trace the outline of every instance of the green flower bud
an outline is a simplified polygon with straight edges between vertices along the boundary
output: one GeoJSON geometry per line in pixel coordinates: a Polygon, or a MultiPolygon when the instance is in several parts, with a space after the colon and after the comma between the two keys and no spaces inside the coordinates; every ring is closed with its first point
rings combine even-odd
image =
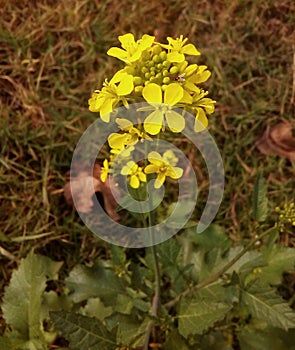
{"type": "Polygon", "coordinates": [[[158,79],[162,78],[162,73],[157,73],[155,77],[158,79]]]}
{"type": "Polygon", "coordinates": [[[153,62],[158,63],[161,61],[160,57],[158,55],[154,55],[153,58],[153,62]]]}
{"type": "Polygon", "coordinates": [[[141,85],[143,82],[141,77],[137,76],[136,75],[133,79],[134,85],[141,85]]]}
{"type": "Polygon", "coordinates": [[[151,76],[152,75],[148,72],[144,74],[145,79],[149,79],[151,76]]]}
{"type": "Polygon", "coordinates": [[[169,71],[171,74],[177,74],[179,70],[178,71],[178,67],[174,66],[172,66],[169,71]]]}
{"type": "Polygon", "coordinates": [[[161,86],[162,91],[164,92],[167,88],[168,85],[165,84],[161,86]]]}
{"type": "Polygon", "coordinates": [[[148,73],[148,68],[144,66],[144,67],[141,68],[141,71],[144,75],[147,71],[148,73]]]}
{"type": "Polygon", "coordinates": [[[158,63],[157,65],[157,69],[161,70],[163,66],[163,64],[162,63],[158,63]]]}
{"type": "Polygon", "coordinates": [[[163,84],[169,84],[170,82],[170,78],[168,77],[164,77],[162,81],[163,81],[163,84]]]}
{"type": "Polygon", "coordinates": [[[137,95],[141,95],[143,88],[143,86],[141,85],[137,86],[134,88],[134,90],[137,95]]]}
{"type": "Polygon", "coordinates": [[[163,69],[162,75],[165,77],[169,76],[169,73],[167,69],[165,69],[164,71],[163,69]]]}
{"type": "Polygon", "coordinates": [[[169,68],[171,65],[172,64],[168,61],[163,61],[163,67],[167,68],[168,70],[169,68]]]}
{"type": "Polygon", "coordinates": [[[156,44],[153,48],[153,54],[155,55],[159,55],[160,54],[162,50],[161,46],[157,45],[156,44]]]}
{"type": "Polygon", "coordinates": [[[165,51],[162,51],[159,55],[160,59],[163,61],[165,61],[167,57],[167,55],[165,51]]]}

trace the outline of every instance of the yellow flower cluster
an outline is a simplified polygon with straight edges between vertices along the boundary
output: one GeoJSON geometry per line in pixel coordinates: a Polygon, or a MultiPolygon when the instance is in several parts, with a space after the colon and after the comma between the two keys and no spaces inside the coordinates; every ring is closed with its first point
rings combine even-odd
{"type": "Polygon", "coordinates": [[[205,65],[189,64],[186,58],[188,55],[197,56],[201,54],[193,44],[187,43],[188,39],[181,36],[175,39],[167,36],[167,44],[155,42],[155,37],[146,34],[136,41],[133,34],[129,33],[118,37],[122,48],[113,47],[108,50],[108,55],[115,57],[124,62],[126,66],[116,73],[110,81],[106,79],[101,90],[95,90],[88,102],[90,111],[99,113],[101,119],[105,122],[109,122],[113,112],[117,107],[124,106],[128,108],[130,103],[147,102],[148,106],[142,109],[151,112],[135,126],[129,120],[116,118],[116,121],[121,131],[110,135],[108,141],[111,151],[110,161],[105,161],[102,171],[101,180],[105,182],[107,175],[111,172],[110,165],[119,153],[127,162],[121,167],[121,175],[128,176],[131,187],[138,188],[142,182],[146,182],[146,174],[157,173],[155,188],[159,187],[164,183],[166,176],[176,179],[183,175],[156,152],[151,152],[148,157],[150,164],[144,168],[135,163],[130,156],[135,144],[139,141],[151,141],[153,137],[165,131],[165,125],[167,124],[171,132],[178,133],[184,130],[186,121],[183,115],[177,112],[176,108],[180,107],[195,114],[196,118],[195,127],[196,132],[204,130],[208,124],[207,115],[213,113],[215,101],[207,97],[208,92],[203,90],[199,85],[207,80],[211,74],[205,65]]]}
{"type": "Polygon", "coordinates": [[[284,232],[288,226],[292,226],[295,227],[295,204],[293,201],[292,203],[286,204],[285,203],[283,209],[276,207],[275,210],[279,215],[277,225],[279,229],[280,232],[284,232]]]}

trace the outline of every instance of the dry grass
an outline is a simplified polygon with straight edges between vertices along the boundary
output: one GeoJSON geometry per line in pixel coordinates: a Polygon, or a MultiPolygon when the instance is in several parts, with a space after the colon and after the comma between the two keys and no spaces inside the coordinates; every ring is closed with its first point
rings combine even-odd
{"type": "Polygon", "coordinates": [[[155,34],[160,41],[167,36],[186,35],[194,42],[203,54],[199,62],[205,63],[214,72],[208,86],[212,97],[218,101],[216,113],[211,117],[210,128],[221,150],[226,171],[226,191],[217,222],[225,226],[233,241],[240,241],[251,234],[250,203],[256,172],[264,171],[269,187],[272,207],[294,198],[295,167],[286,160],[261,155],[254,145],[267,125],[274,124],[283,119],[294,121],[294,50],[295,6],[292,0],[251,1],[247,0],[222,1],[216,0],[131,1],[69,0],[57,1],[47,0],[33,1],[1,0],[0,5],[0,23],[1,157],[0,179],[1,183],[0,232],[0,289],[3,287],[20,257],[33,247],[51,256],[65,259],[67,267],[79,261],[91,259],[105,250],[105,245],[94,238],[78,220],[73,210],[65,204],[61,192],[76,142],[83,131],[97,117],[87,110],[87,100],[92,90],[98,86],[119,67],[119,63],[106,55],[107,48],[117,43],[117,36],[129,31],[138,36],[144,33],[155,34]]]}

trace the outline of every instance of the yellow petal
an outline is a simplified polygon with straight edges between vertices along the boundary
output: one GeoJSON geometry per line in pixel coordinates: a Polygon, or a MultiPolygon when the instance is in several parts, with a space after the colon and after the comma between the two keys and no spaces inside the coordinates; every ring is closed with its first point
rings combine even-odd
{"type": "Polygon", "coordinates": [[[166,175],[172,178],[173,179],[179,179],[183,174],[183,169],[178,167],[169,167],[166,172],[166,175]]]}
{"type": "Polygon", "coordinates": [[[180,63],[184,61],[185,59],[185,58],[184,54],[180,53],[176,51],[173,51],[167,54],[167,60],[170,62],[180,63]]]}
{"type": "Polygon", "coordinates": [[[163,173],[159,173],[157,177],[155,182],[154,187],[158,189],[159,188],[164,184],[166,177],[167,176],[163,173]]]}
{"type": "Polygon", "coordinates": [[[116,118],[116,122],[121,129],[123,130],[127,130],[127,131],[131,129],[133,126],[132,122],[127,119],[121,118],[116,118]]]}
{"type": "Polygon", "coordinates": [[[125,96],[131,93],[134,87],[133,82],[133,77],[130,75],[126,75],[123,79],[119,84],[116,90],[118,95],[121,96],[125,96]]]}
{"type": "Polygon", "coordinates": [[[146,166],[144,170],[145,173],[148,174],[157,173],[159,169],[158,166],[157,166],[153,164],[150,164],[146,166]]]}
{"type": "Polygon", "coordinates": [[[138,172],[138,176],[141,182],[146,182],[146,174],[141,171],[142,172],[138,172]]]}
{"type": "Polygon", "coordinates": [[[183,95],[183,88],[177,83],[171,83],[173,84],[169,84],[166,89],[164,95],[164,103],[169,105],[172,106],[176,104],[182,99],[183,95]]]}
{"type": "Polygon", "coordinates": [[[134,46],[135,44],[134,35],[132,33],[128,33],[118,37],[119,41],[121,42],[121,46],[126,50],[128,51],[128,48],[134,46]]]}
{"type": "Polygon", "coordinates": [[[130,178],[130,186],[135,189],[139,188],[140,182],[137,176],[136,175],[132,175],[130,178]]]}
{"type": "Polygon", "coordinates": [[[124,147],[128,142],[130,138],[130,135],[128,134],[124,134],[112,133],[108,138],[108,142],[110,147],[116,149],[123,149],[124,147]]]}
{"type": "Polygon", "coordinates": [[[108,55],[119,59],[123,61],[126,61],[127,59],[127,53],[126,51],[121,49],[122,48],[113,47],[111,48],[107,51],[107,53],[108,55]]]}
{"type": "Polygon", "coordinates": [[[163,114],[160,110],[156,110],[153,112],[147,117],[146,118],[144,122],[144,128],[146,132],[152,135],[155,135],[159,133],[162,127],[163,121],[163,114]]]}
{"type": "Polygon", "coordinates": [[[169,127],[172,132],[181,132],[185,127],[185,120],[183,116],[172,110],[166,112],[166,120],[169,127]]]}
{"type": "Polygon", "coordinates": [[[194,131],[197,132],[203,131],[203,130],[207,128],[208,124],[208,120],[206,115],[203,109],[199,108],[198,107],[197,112],[196,118],[195,120],[194,131]]]}
{"type": "Polygon", "coordinates": [[[147,102],[152,103],[162,103],[162,90],[160,86],[154,83],[151,83],[144,87],[142,91],[142,95],[147,102]]]}
{"type": "Polygon", "coordinates": [[[193,44],[189,44],[184,46],[183,47],[181,51],[185,54],[190,55],[200,55],[200,53],[193,44]]]}
{"type": "Polygon", "coordinates": [[[106,98],[100,109],[100,115],[102,120],[106,122],[109,122],[110,118],[110,112],[112,112],[113,108],[113,104],[115,101],[114,99],[110,98],[107,99],[106,98]]]}
{"type": "Polygon", "coordinates": [[[150,163],[156,165],[158,167],[162,166],[163,164],[163,160],[161,156],[158,152],[154,151],[153,151],[148,154],[148,159],[150,163]]]}

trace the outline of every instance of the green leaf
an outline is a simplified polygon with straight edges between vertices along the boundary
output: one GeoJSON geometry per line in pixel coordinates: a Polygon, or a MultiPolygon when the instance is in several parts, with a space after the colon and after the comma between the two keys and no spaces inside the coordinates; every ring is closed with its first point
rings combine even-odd
{"type": "Polygon", "coordinates": [[[266,220],[268,213],[268,207],[267,188],[266,183],[264,178],[263,177],[262,173],[259,173],[256,179],[255,186],[254,185],[253,206],[253,219],[259,222],[263,222],[266,220]]]}
{"type": "Polygon", "coordinates": [[[113,311],[112,307],[107,307],[103,304],[99,298],[92,298],[88,299],[87,303],[83,309],[81,310],[83,315],[92,317],[96,317],[98,319],[102,322],[103,322],[105,318],[111,315],[113,311]]]}
{"type": "Polygon", "coordinates": [[[117,338],[117,342],[124,345],[131,345],[134,347],[142,346],[144,343],[145,335],[149,320],[148,318],[144,319],[142,323],[139,323],[138,320],[134,320],[129,317],[125,317],[123,322],[122,318],[121,321],[118,325],[117,338]]]}
{"type": "Polygon", "coordinates": [[[260,289],[257,285],[252,288],[253,291],[241,290],[241,298],[242,302],[246,305],[253,316],[260,320],[264,321],[271,326],[281,328],[287,330],[295,327],[295,312],[290,308],[288,304],[281,299],[276,293],[274,289],[269,289],[265,291],[257,291],[260,289]]]}
{"type": "Polygon", "coordinates": [[[179,332],[186,338],[192,334],[201,334],[216,322],[223,319],[225,315],[232,307],[231,305],[225,303],[226,297],[226,291],[220,282],[208,286],[196,292],[194,296],[190,298],[183,298],[180,303],[180,309],[178,317],[179,321],[179,332]]]}
{"type": "Polygon", "coordinates": [[[164,345],[163,350],[188,350],[190,349],[186,343],[185,344],[185,339],[179,334],[177,330],[172,330],[169,335],[164,345]]]}
{"type": "Polygon", "coordinates": [[[70,289],[71,293],[70,296],[75,303],[78,303],[87,299],[92,298],[99,297],[106,306],[112,305],[114,300],[119,292],[123,294],[125,289],[119,277],[111,270],[106,268],[101,263],[97,263],[93,266],[89,267],[78,265],[72,270],[69,276],[66,280],[66,286],[70,289]]]}
{"type": "Polygon", "coordinates": [[[42,326],[41,311],[42,295],[45,289],[47,280],[57,278],[57,273],[63,263],[55,262],[44,256],[36,255],[31,253],[24,259],[22,259],[18,269],[14,271],[9,285],[5,290],[2,309],[4,318],[9,325],[23,337],[23,339],[30,340],[36,339],[40,341],[41,344],[45,343],[42,326]]]}
{"type": "Polygon", "coordinates": [[[295,336],[295,330],[290,330],[288,333],[280,329],[271,327],[267,327],[266,329],[261,329],[250,326],[245,327],[238,333],[238,337],[241,349],[242,350],[295,350],[294,338],[295,336]]]}
{"type": "Polygon", "coordinates": [[[164,266],[174,266],[174,267],[181,249],[181,246],[175,238],[172,238],[162,243],[157,246],[157,249],[160,261],[162,262],[164,266]]]}
{"type": "Polygon", "coordinates": [[[114,265],[121,265],[123,266],[126,262],[126,255],[124,249],[118,246],[112,244],[111,246],[112,260],[114,265]]]}
{"type": "Polygon", "coordinates": [[[73,350],[95,350],[99,349],[108,350],[114,350],[117,344],[116,343],[114,334],[107,331],[106,327],[97,319],[85,316],[71,312],[58,311],[52,312],[49,314],[54,322],[56,328],[61,331],[62,335],[70,342],[70,348],[73,350]]]}
{"type": "Polygon", "coordinates": [[[266,284],[271,284],[276,285],[281,282],[283,272],[287,272],[293,270],[295,265],[295,252],[294,248],[285,247],[278,245],[274,245],[270,250],[267,248],[262,250],[263,255],[266,262],[267,262],[267,266],[261,267],[261,272],[259,277],[260,279],[260,284],[262,281],[266,284]]]}

